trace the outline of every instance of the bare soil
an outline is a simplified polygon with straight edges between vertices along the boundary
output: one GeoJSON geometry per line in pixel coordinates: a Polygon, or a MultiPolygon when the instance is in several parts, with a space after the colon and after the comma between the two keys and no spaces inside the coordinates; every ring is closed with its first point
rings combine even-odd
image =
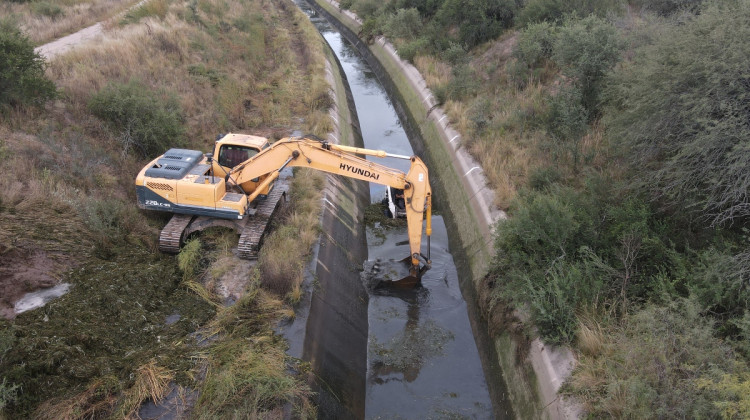
{"type": "Polygon", "coordinates": [[[27,252],[17,249],[9,250],[7,246],[0,244],[0,315],[10,320],[15,317],[14,308],[15,302],[21,298],[26,293],[53,286],[60,283],[58,274],[64,269],[64,265],[44,251],[33,251],[27,252]]]}

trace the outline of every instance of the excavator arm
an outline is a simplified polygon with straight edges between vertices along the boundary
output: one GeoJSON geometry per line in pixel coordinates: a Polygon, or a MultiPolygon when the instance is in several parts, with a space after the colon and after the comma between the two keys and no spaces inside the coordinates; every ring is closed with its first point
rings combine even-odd
{"type": "MultiPolygon", "coordinates": [[[[404,190],[404,194],[410,249],[410,256],[405,260],[410,261],[413,275],[419,270],[421,252],[422,222],[426,211],[428,216],[426,230],[428,245],[431,232],[431,188],[429,182],[427,167],[422,160],[415,156],[409,157],[405,156],[391,155],[383,151],[341,146],[307,138],[287,138],[278,141],[269,147],[231,170],[229,178],[239,184],[267,174],[271,174],[248,198],[248,203],[256,198],[257,194],[279,176],[279,172],[287,166],[306,167],[334,174],[371,182],[404,190]],[[382,157],[388,156],[409,159],[411,163],[410,170],[406,173],[365,159],[355,154],[361,154],[382,157]]],[[[429,250],[428,257],[423,257],[429,269],[429,250]]]]}

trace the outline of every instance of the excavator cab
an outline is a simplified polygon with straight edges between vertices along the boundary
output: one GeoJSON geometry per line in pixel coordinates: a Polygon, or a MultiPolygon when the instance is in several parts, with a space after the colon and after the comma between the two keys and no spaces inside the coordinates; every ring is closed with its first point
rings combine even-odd
{"type": "MultiPolygon", "coordinates": [[[[229,173],[236,167],[250,159],[262,151],[270,147],[268,139],[262,137],[244,134],[228,134],[218,136],[215,146],[213,155],[215,158],[212,163],[213,175],[218,177],[227,178],[229,173]]],[[[267,176],[263,176],[242,182],[239,186],[243,193],[248,194],[253,193],[267,176]]],[[[273,187],[272,183],[259,193],[259,197],[263,198],[267,196],[273,187]]]]}

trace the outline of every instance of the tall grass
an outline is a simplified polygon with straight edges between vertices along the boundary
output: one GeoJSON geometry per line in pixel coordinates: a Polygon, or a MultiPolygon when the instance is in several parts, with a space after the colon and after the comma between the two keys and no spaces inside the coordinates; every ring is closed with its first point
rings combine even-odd
{"type": "Polygon", "coordinates": [[[271,235],[265,242],[261,250],[258,265],[262,284],[270,290],[282,296],[288,296],[293,303],[300,297],[300,286],[303,280],[303,268],[306,264],[313,244],[319,233],[319,220],[320,202],[324,180],[324,174],[308,169],[297,170],[292,183],[290,192],[291,200],[291,208],[284,219],[284,225],[271,235]]]}
{"type": "Polygon", "coordinates": [[[29,36],[35,44],[41,45],[114,16],[137,3],[139,0],[65,0],[50,2],[0,2],[0,16],[12,16],[14,19],[29,36]]]}
{"type": "Polygon", "coordinates": [[[254,270],[254,277],[246,294],[232,306],[221,311],[208,328],[219,335],[209,350],[206,379],[201,387],[201,394],[194,411],[194,416],[199,419],[236,417],[251,418],[282,418],[285,405],[290,404],[295,418],[315,418],[315,410],[310,402],[311,392],[302,379],[291,376],[286,372],[290,363],[278,338],[274,337],[271,327],[282,311],[282,303],[259,288],[258,272],[254,270]]]}

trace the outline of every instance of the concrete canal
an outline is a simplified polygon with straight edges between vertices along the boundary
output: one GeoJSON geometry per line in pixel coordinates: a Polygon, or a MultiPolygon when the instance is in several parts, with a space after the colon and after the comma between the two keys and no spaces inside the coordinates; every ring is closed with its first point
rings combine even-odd
{"type": "MultiPolygon", "coordinates": [[[[475,339],[475,327],[461,289],[462,279],[449,248],[448,234],[442,216],[433,216],[432,256],[433,266],[423,277],[423,286],[414,290],[397,290],[373,287],[379,282],[398,275],[407,268],[396,261],[409,254],[406,228],[387,228],[377,225],[363,229],[364,206],[382,199],[386,188],[372,183],[368,187],[352,181],[332,177],[322,218],[324,230],[310,270],[313,274],[309,292],[311,296],[309,311],[286,330],[291,343],[290,355],[310,361],[315,390],[319,393],[320,418],[510,418],[512,413],[500,375],[486,364],[485,345],[475,339]]],[[[386,91],[368,64],[337,29],[331,25],[303,0],[296,0],[300,8],[308,14],[335,54],[350,91],[350,106],[355,107],[363,146],[408,156],[414,154],[409,137],[386,91]]],[[[407,171],[410,163],[405,160],[372,158],[385,165],[407,171]]],[[[438,208],[440,197],[434,197],[438,208]]]]}

